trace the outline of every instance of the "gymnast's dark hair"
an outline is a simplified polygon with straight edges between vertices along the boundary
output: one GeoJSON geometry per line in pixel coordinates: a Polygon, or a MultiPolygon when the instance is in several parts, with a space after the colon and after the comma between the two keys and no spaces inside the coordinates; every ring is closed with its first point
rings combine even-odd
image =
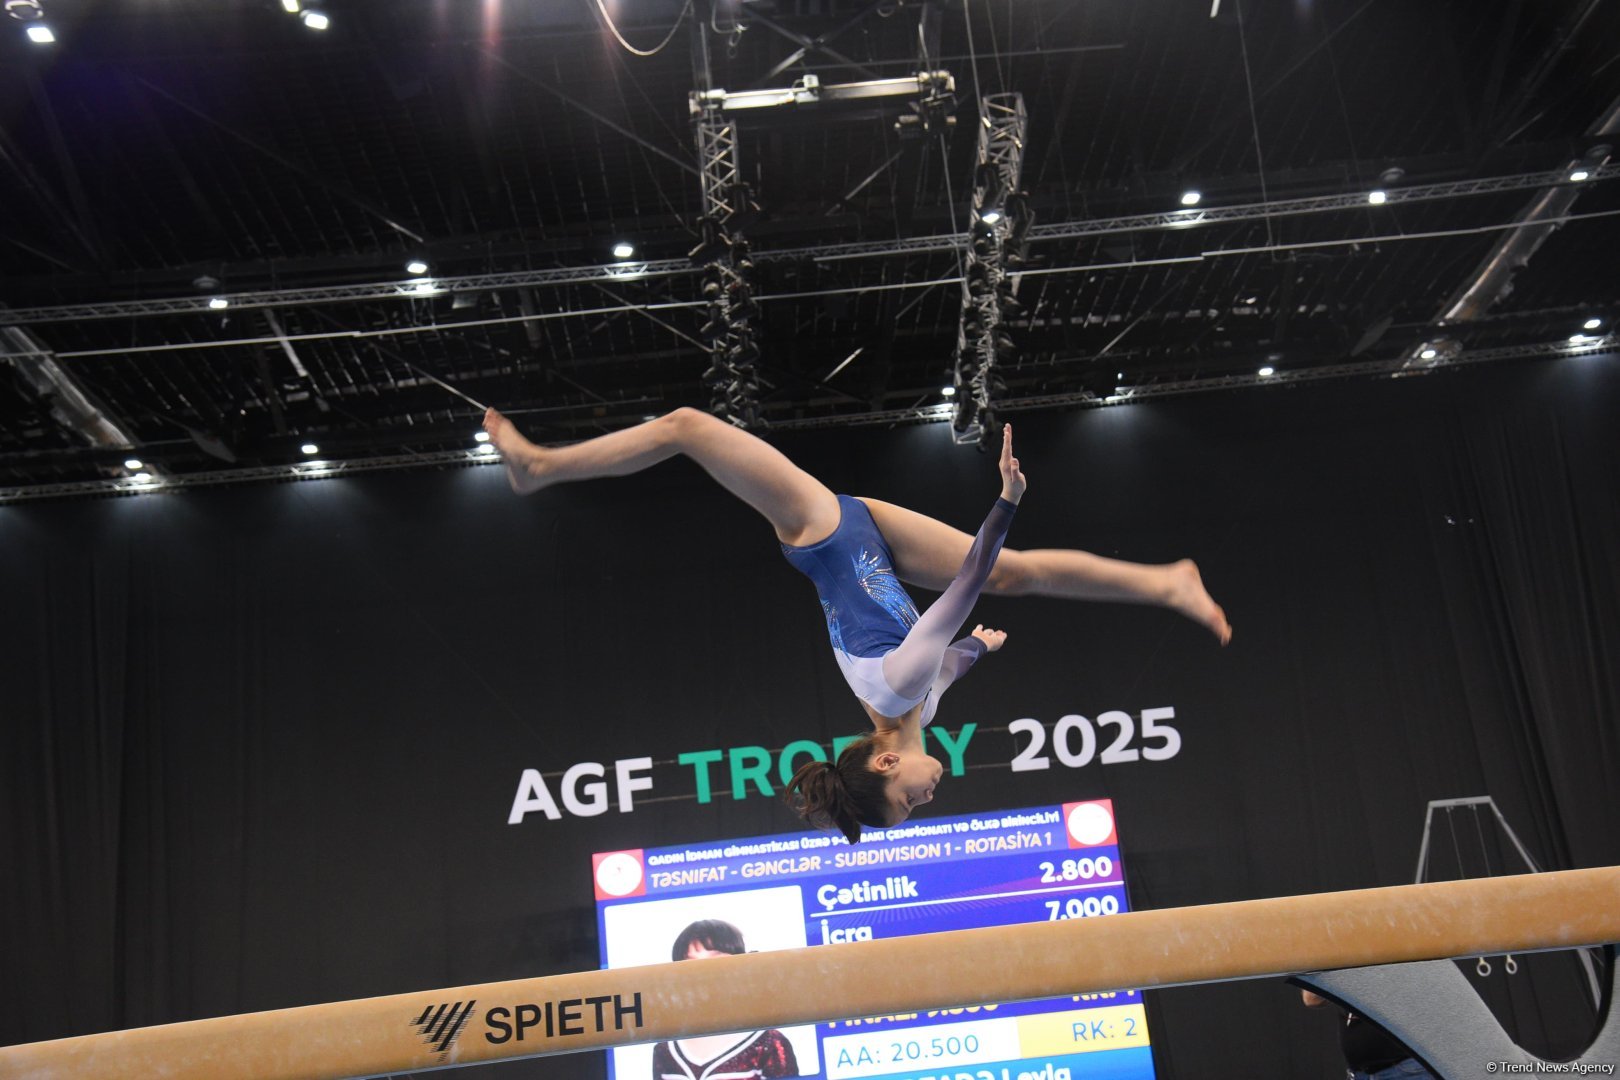
{"type": "Polygon", "coordinates": [[[853,844],[859,842],[862,826],[881,827],[887,823],[887,776],[869,767],[876,745],[872,735],[866,735],[847,746],[838,757],[835,765],[821,760],[809,762],[796,771],[786,788],[785,797],[798,814],[817,828],[838,830],[853,844]]]}
{"type": "Polygon", "coordinates": [[[676,939],[672,948],[672,961],[686,960],[692,946],[697,945],[712,951],[739,956],[747,951],[741,931],[734,925],[722,920],[709,919],[696,921],[686,927],[676,939]]]}

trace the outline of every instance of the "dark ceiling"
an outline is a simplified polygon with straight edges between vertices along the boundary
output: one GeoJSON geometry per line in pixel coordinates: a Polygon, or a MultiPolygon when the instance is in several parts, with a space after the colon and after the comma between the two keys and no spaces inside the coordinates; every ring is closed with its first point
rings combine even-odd
{"type": "Polygon", "coordinates": [[[1477,361],[1546,362],[1594,317],[1599,348],[1620,305],[1620,169],[1602,164],[1620,108],[1620,2],[1309,0],[1177,0],[603,0],[625,38],[656,56],[634,56],[613,39],[594,0],[325,0],[329,29],[313,31],[275,0],[39,0],[54,44],[30,42],[25,23],[0,17],[0,394],[0,499],[94,492],[130,484],[124,458],[141,457],[165,486],[288,474],[309,441],[332,469],[439,463],[471,456],[478,410],[427,376],[510,411],[537,441],[580,439],[682,404],[705,404],[698,276],[686,258],[702,208],[688,95],[698,83],[695,38],[706,37],[714,88],[784,87],[811,73],[825,86],[944,69],[956,79],[955,134],[901,140],[894,113],[817,107],[763,110],[739,124],[739,161],[759,210],[743,225],[758,265],[765,428],[937,419],[956,341],[978,94],[1022,93],[1029,118],[1023,182],[1037,216],[1013,324],[1018,350],[1001,371],[1005,409],[1087,404],[1301,379],[1386,377],[1477,361]],[[1510,269],[1469,313],[1438,324],[1495,253],[1510,269]],[[1533,231],[1502,228],[1538,213],[1554,221],[1533,231]],[[1198,208],[1173,217],[1185,189],[1203,192],[1198,208]],[[617,241],[635,244],[634,260],[615,266],[617,241]],[[87,439],[86,411],[111,425],[87,439]],[[417,257],[431,266],[425,280],[404,270],[417,257]]]}

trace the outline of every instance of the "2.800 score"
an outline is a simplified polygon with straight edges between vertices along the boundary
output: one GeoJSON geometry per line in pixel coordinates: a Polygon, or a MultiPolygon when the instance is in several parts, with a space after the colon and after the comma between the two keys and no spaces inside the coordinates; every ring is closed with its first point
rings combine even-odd
{"type": "Polygon", "coordinates": [[[1041,872],[1040,883],[1051,884],[1061,881],[1090,880],[1097,878],[1109,879],[1113,876],[1115,865],[1110,856],[1101,855],[1094,857],[1082,857],[1075,859],[1065,859],[1057,863],[1043,860],[1039,865],[1041,872]]]}

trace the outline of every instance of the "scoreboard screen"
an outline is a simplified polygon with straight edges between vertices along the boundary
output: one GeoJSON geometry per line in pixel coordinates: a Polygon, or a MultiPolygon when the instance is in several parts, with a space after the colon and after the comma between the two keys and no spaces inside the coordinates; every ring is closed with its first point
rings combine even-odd
{"type": "MultiPolygon", "coordinates": [[[[593,866],[602,965],[611,968],[918,934],[1021,923],[1100,917],[1128,911],[1123,862],[1109,799],[918,821],[865,832],[858,846],[828,833],[811,832],[596,854],[593,866]]],[[[1152,1080],[1154,1072],[1141,994],[1134,990],[838,1021],[614,1049],[609,1056],[611,1080],[751,1080],[791,1076],[850,1080],[1152,1080]]]]}

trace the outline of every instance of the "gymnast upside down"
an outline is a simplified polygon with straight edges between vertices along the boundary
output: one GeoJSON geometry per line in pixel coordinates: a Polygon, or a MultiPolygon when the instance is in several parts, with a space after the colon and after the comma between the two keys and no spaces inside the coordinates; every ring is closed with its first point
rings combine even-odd
{"type": "Polygon", "coordinates": [[[820,828],[836,828],[855,844],[863,828],[895,825],[932,797],[944,766],[926,753],[923,729],[932,719],[942,693],[983,655],[1001,648],[1006,633],[977,626],[969,636],[952,643],[981,591],[1158,605],[1178,612],[1211,630],[1224,646],[1232,634],[1223,611],[1208,594],[1191,559],[1163,565],[1134,564],[1071,549],[1001,550],[1027,483],[1012,449],[1012,426],[1005,426],[999,462],[1001,494],[975,537],[898,505],[834,493],[765,441],[691,407],[564,448],[539,448],[492,408],[483,423],[506,465],[512,488],[523,495],[555,483],[631,474],[682,453],[771,522],[788,561],[816,583],[838,665],[873,723],[873,732],[845,748],[834,764],[814,760],[797,770],[786,791],[797,812],[820,828]],[[939,598],[920,614],[900,582],[942,592],[939,598]]]}

